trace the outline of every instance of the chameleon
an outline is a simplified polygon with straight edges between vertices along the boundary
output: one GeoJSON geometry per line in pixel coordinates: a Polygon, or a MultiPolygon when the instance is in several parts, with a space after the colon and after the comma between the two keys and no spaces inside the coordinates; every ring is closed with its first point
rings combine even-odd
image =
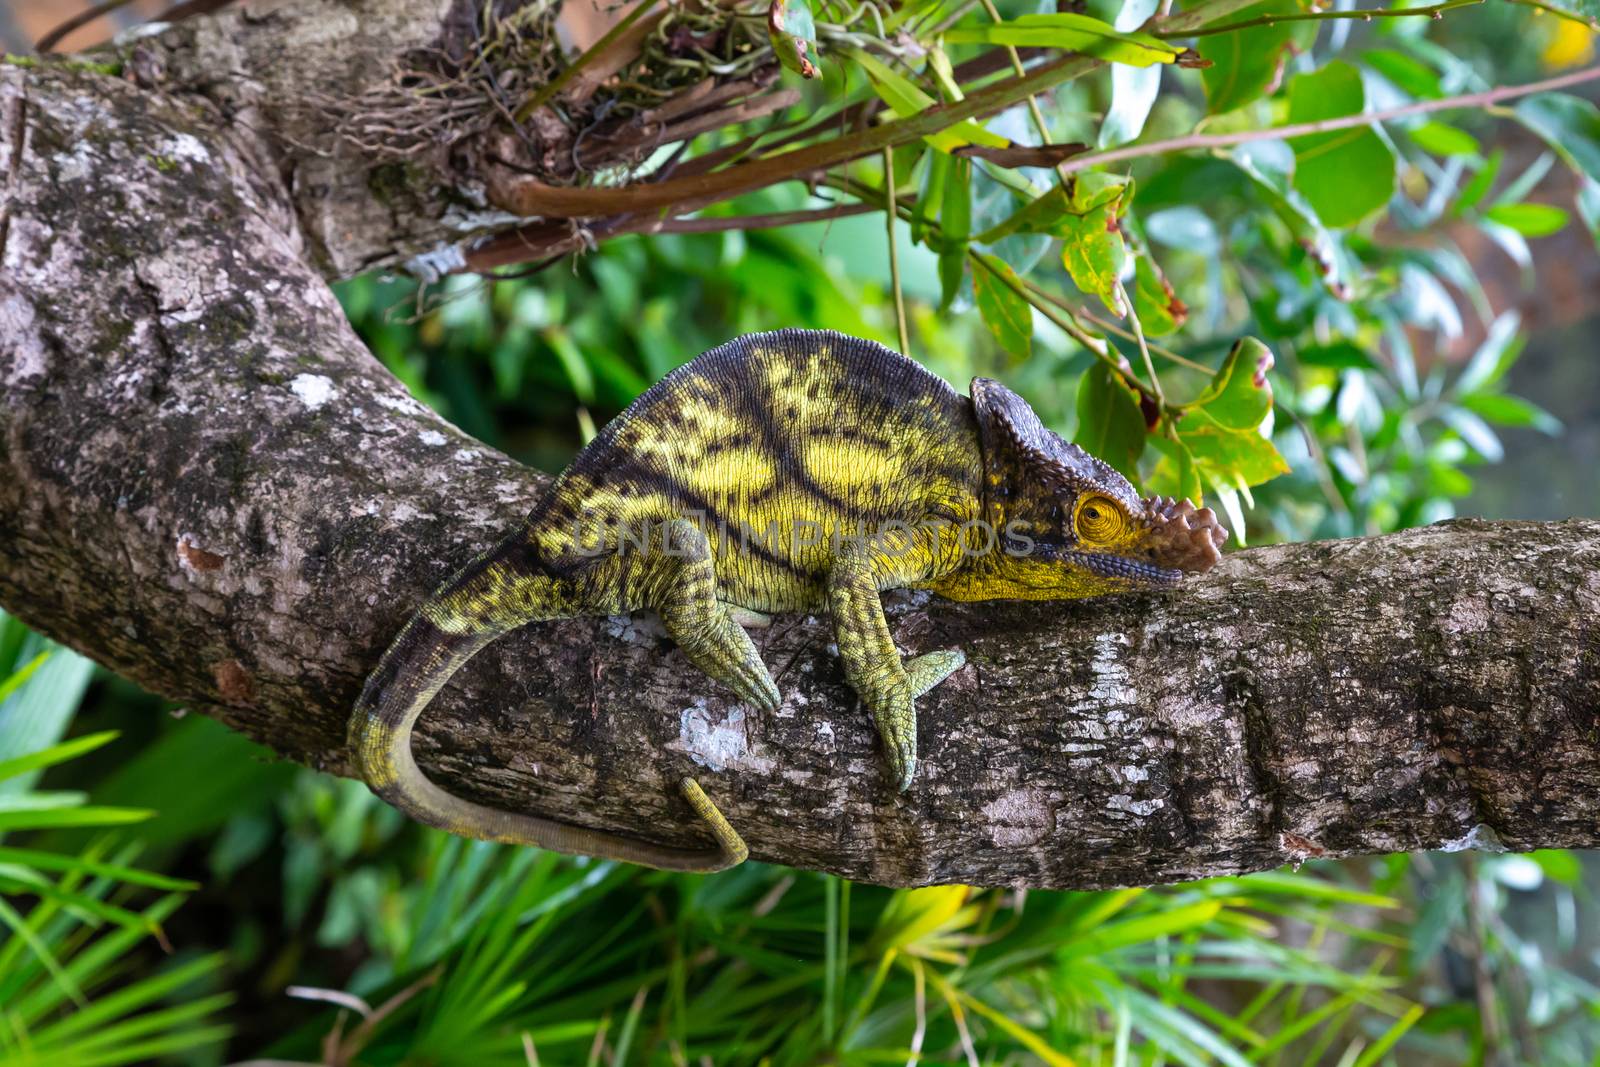
{"type": "Polygon", "coordinates": [[[879,596],[891,588],[924,589],[949,600],[1064,599],[1170,586],[1215,564],[1228,534],[1211,511],[1182,500],[1140,496],[1118,471],[1049,430],[1021,397],[992,378],[973,378],[968,398],[913,360],[881,345],[830,331],[786,329],[737,337],[670,372],[603,428],[554,481],[520,526],[447,579],[406,622],[365,684],[348,726],[351,761],[374,792],[415,819],[453,833],[680,870],[718,870],[745,860],[746,843],[692,777],[680,780],[680,791],[715,840],[708,848],[671,847],[468,801],[440,788],[419,771],[410,748],[413,727],[431,700],[463,664],[497,638],[537,620],[654,610],[687,659],[743,701],[769,713],[780,707],[780,693],[743,624],[774,612],[826,612],[832,622],[843,673],[876,724],[893,782],[902,792],[914,782],[917,758],[915,702],[966,662],[958,649],[901,659],[879,596]]]}

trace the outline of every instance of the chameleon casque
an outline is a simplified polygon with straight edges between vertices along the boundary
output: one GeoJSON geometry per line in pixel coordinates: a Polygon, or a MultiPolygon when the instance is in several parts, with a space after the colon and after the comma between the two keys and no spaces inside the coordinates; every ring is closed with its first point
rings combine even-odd
{"type": "Polygon", "coordinates": [[[413,818],[457,834],[685,870],[716,870],[744,860],[745,843],[692,779],[682,779],[683,793],[717,839],[713,849],[678,849],[473,803],[445,792],[420,773],[411,751],[412,725],[456,670],[493,640],[528,622],[653,609],[689,660],[748,704],[773,712],[782,698],[739,619],[740,612],[828,611],[846,677],[876,722],[895,784],[908,789],[916,768],[915,700],[964,664],[961,651],[940,651],[901,661],[880,602],[880,591],[897,587],[923,588],[953,600],[1076,598],[1172,584],[1217,562],[1227,533],[1210,510],[1162,498],[1141,499],[1120,473],[1047,429],[1021,397],[989,378],[973,379],[970,400],[908,358],[878,344],[832,332],[795,329],[744,336],[707,352],[665,377],[604,428],[559,477],[520,527],[451,577],[406,623],[367,682],[350,721],[353,762],[374,791],[413,818]]]}

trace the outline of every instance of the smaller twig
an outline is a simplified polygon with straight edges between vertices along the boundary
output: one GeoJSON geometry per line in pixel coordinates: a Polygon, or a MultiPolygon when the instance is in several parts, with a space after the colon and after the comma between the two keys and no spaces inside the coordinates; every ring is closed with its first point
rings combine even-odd
{"type": "Polygon", "coordinates": [[[1379,123],[1408,116],[1458,108],[1482,108],[1510,99],[1600,79],[1600,65],[1538,81],[1433,100],[1418,101],[1393,108],[1304,123],[1219,134],[1193,134],[1077,156],[1062,162],[1057,169],[1063,173],[1072,173],[1097,165],[1182,151],[1231,147],[1256,141],[1285,139],[1379,123]]]}
{"type": "Polygon", "coordinates": [[[1116,289],[1132,327],[1145,369],[1149,376],[1158,406],[1165,409],[1166,403],[1163,390],[1153,364],[1150,349],[1146,340],[1142,326],[1131,296],[1119,278],[1116,283],[1116,289]]]}
{"type": "Polygon", "coordinates": [[[807,209],[751,215],[668,219],[651,226],[651,233],[703,233],[774,228],[825,221],[883,210],[880,205],[872,203],[853,203],[818,209],[807,209]]]}
{"type": "Polygon", "coordinates": [[[64,20],[38,39],[35,45],[36,50],[40,55],[50,53],[60,41],[73,32],[127,5],[132,0],[102,0],[102,2],[94,5],[64,20]]]}
{"type": "Polygon", "coordinates": [[[1362,9],[1318,11],[1264,15],[1218,26],[1208,26],[1186,31],[1154,31],[1152,35],[1161,38],[1192,38],[1234,32],[1260,26],[1270,26],[1282,22],[1354,19],[1369,21],[1375,18],[1418,17],[1441,18],[1444,11],[1481,4],[1485,0],[1446,0],[1429,6],[1397,9],[1362,9]]]}
{"type": "Polygon", "coordinates": [[[908,330],[895,231],[898,199],[895,187],[893,149],[887,146],[883,151],[883,163],[885,174],[884,214],[886,222],[889,262],[901,354],[910,354],[908,330]]]}
{"type": "MultiPolygon", "coordinates": [[[[103,2],[86,9],[57,25],[38,40],[35,47],[39,54],[49,53],[69,34],[125,6],[131,0],[103,0],[103,2]]],[[[184,0],[161,14],[156,21],[175,22],[195,15],[209,13],[227,5],[232,0],[184,0]]]]}

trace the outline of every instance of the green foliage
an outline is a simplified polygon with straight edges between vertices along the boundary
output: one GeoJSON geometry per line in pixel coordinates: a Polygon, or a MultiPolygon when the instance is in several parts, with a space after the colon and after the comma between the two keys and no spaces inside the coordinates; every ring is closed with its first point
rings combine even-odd
{"type": "MultiPolygon", "coordinates": [[[[226,993],[199,995],[194,990],[217,972],[220,958],[209,954],[148,968],[130,978],[129,966],[149,941],[163,939],[162,923],[196,884],[130,866],[137,849],[101,836],[74,853],[0,844],[0,1063],[46,1067],[137,1064],[192,1049],[213,1046],[231,1031],[212,1017],[233,999],[226,993]],[[135,903],[140,890],[156,891],[153,902],[135,903]]],[[[53,828],[99,829],[141,822],[151,811],[91,805],[81,792],[14,788],[46,769],[89,753],[115,738],[112,732],[92,734],[40,749],[19,752],[14,742],[18,720],[0,718],[0,783],[13,787],[0,793],[0,829],[6,836],[53,828]]],[[[0,678],[0,696],[18,699],[37,686],[59,701],[63,687],[41,669],[55,651],[47,649],[23,668],[0,678]]],[[[0,632],[21,629],[0,615],[0,632]]],[[[71,715],[77,698],[54,706],[71,715]]]]}

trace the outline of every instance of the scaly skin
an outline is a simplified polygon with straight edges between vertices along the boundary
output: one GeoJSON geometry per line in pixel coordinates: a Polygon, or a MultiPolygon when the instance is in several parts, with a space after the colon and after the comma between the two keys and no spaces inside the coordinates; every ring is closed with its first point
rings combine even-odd
{"type": "Polygon", "coordinates": [[[1120,474],[1044,428],[1022,399],[992,380],[974,379],[970,400],[910,360],[876,344],[825,331],[787,330],[739,338],[672,372],[603,430],[558,479],[521,527],[446,582],[405,625],[366,685],[351,720],[350,744],[362,776],[380,796],[419,820],[455,833],[684,870],[717,870],[745,859],[745,843],[690,778],[680,787],[717,842],[713,849],[675,849],[466,802],[434,786],[416,767],[410,748],[411,727],[431,699],[465,661],[497,637],[527,623],[561,617],[655,610],[688,659],[747,703],[772,712],[781,694],[739,621],[751,612],[829,611],[846,677],[875,719],[897,787],[908,789],[916,769],[915,700],[965,663],[957,649],[901,661],[878,596],[889,587],[925,588],[952,599],[1063,599],[1169,584],[1215,563],[1226,534],[1209,510],[1138,496],[1120,474]]]}

